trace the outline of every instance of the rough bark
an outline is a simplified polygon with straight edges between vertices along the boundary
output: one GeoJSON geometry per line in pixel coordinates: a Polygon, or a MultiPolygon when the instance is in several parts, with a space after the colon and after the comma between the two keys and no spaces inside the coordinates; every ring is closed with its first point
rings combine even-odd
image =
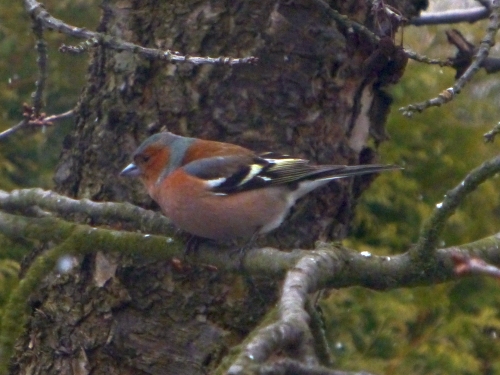
{"type": "MultiPolygon", "coordinates": [[[[251,55],[259,57],[259,64],[224,66],[180,64],[144,60],[133,54],[96,48],[89,71],[88,81],[79,103],[75,130],[67,137],[55,178],[57,190],[66,195],[97,200],[128,201],[147,207],[155,207],[139,183],[117,179],[117,173],[128,163],[131,152],[147,135],[166,129],[179,134],[233,142],[261,151],[276,150],[325,164],[354,164],[371,162],[377,157],[373,147],[387,137],[383,129],[391,99],[381,87],[398,79],[370,65],[379,48],[365,37],[333,21],[315,1],[210,1],[202,0],[148,1],[106,1],[100,30],[141,45],[176,50],[184,54],[241,57],[251,55]]],[[[27,332],[19,342],[12,374],[32,373],[125,374],[198,374],[210,372],[225,354],[251,330],[276,299],[277,283],[269,280],[250,280],[232,275],[223,275],[207,266],[181,270],[168,260],[161,264],[143,259],[104,256],[96,250],[96,256],[80,258],[76,272],[45,280],[30,302],[33,312],[27,332]]],[[[355,198],[366,184],[367,179],[332,183],[303,200],[284,226],[263,241],[284,248],[311,246],[317,240],[343,239],[347,233],[355,198]]],[[[331,7],[371,29],[376,24],[367,1],[330,1],[331,7]]],[[[420,1],[397,3],[404,16],[414,15],[424,4],[420,1]]]]}

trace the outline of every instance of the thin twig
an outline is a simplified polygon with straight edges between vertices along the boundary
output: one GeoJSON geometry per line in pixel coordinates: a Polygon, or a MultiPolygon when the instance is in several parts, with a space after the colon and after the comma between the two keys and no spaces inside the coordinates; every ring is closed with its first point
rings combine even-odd
{"type": "Polygon", "coordinates": [[[455,83],[453,87],[448,88],[436,97],[420,103],[410,105],[399,109],[403,114],[405,116],[410,117],[416,112],[420,112],[432,106],[439,106],[452,100],[472,78],[480,68],[487,57],[492,46],[493,46],[496,34],[500,25],[499,20],[500,0],[496,0],[492,1],[490,20],[488,25],[487,32],[480,45],[475,58],[473,62],[459,79],[455,83]]]}
{"type": "Polygon", "coordinates": [[[88,51],[92,48],[96,47],[97,45],[94,39],[89,39],[91,40],[86,40],[78,44],[73,46],[71,45],[62,44],[59,48],[59,52],[64,53],[68,53],[77,55],[88,51]]]}
{"type": "Polygon", "coordinates": [[[59,114],[46,117],[42,112],[39,118],[35,118],[28,115],[20,122],[14,126],[0,133],[0,140],[4,140],[15,133],[24,128],[32,127],[36,127],[53,126],[55,121],[61,120],[70,117],[75,113],[73,109],[66,112],[59,114]]]}
{"type": "MultiPolygon", "coordinates": [[[[324,12],[337,22],[342,25],[347,29],[352,29],[364,35],[373,43],[378,45],[381,38],[364,26],[351,20],[330,7],[324,0],[315,0],[316,4],[318,4],[324,12]]],[[[409,49],[405,48],[404,51],[408,58],[424,63],[444,66],[448,66],[451,64],[447,61],[438,59],[432,59],[417,53],[409,49]]],[[[394,11],[390,10],[386,7],[383,8],[390,15],[397,15],[394,11]]],[[[397,19],[401,21],[406,20],[405,18],[398,16],[397,19]]]]}
{"type": "Polygon", "coordinates": [[[473,7],[475,8],[455,10],[423,14],[418,17],[409,20],[409,25],[419,26],[430,25],[459,23],[464,22],[473,23],[480,20],[485,19],[491,14],[491,10],[485,7],[473,7]]]}
{"type": "Polygon", "coordinates": [[[24,119],[14,126],[0,133],[0,140],[7,138],[16,132],[27,126],[28,122],[28,120],[26,119],[24,119]]]}
{"type": "Polygon", "coordinates": [[[37,39],[35,48],[38,55],[37,59],[38,71],[38,78],[36,82],[36,89],[32,96],[33,98],[33,114],[35,118],[39,118],[42,110],[44,106],[43,99],[46,84],[47,74],[47,46],[45,41],[43,37],[43,27],[41,22],[37,19],[33,18],[33,31],[37,39]]]}
{"type": "Polygon", "coordinates": [[[372,0],[372,13],[376,13],[380,10],[384,12],[389,19],[393,19],[397,20],[398,24],[406,24],[409,20],[401,14],[397,9],[385,3],[385,1],[381,0],[372,0]]]}
{"type": "Polygon", "coordinates": [[[418,54],[418,53],[407,48],[405,48],[404,51],[407,57],[413,60],[431,65],[438,65],[442,67],[445,66],[451,66],[451,62],[449,60],[433,59],[423,55],[418,54]]]}
{"type": "Polygon", "coordinates": [[[343,26],[348,30],[351,29],[355,31],[360,34],[364,35],[372,44],[377,45],[381,39],[378,36],[366,27],[361,24],[351,20],[346,16],[341,14],[335,10],[327,3],[323,0],[313,0],[321,9],[324,12],[330,17],[338,23],[343,26]]]}
{"type": "Polygon", "coordinates": [[[72,109],[68,111],[60,114],[54,115],[49,116],[44,118],[43,120],[45,123],[49,123],[67,118],[72,117],[74,114],[74,109],[72,109]]]}
{"type": "Polygon", "coordinates": [[[500,133],[500,121],[494,128],[483,135],[484,139],[485,142],[488,143],[493,142],[497,134],[500,133]]]}
{"type": "Polygon", "coordinates": [[[196,65],[201,64],[212,64],[231,65],[255,63],[259,58],[252,56],[242,58],[222,57],[202,57],[183,55],[177,52],[169,50],[162,50],[143,47],[106,34],[92,31],[82,28],[75,27],[67,24],[58,19],[54,18],[51,14],[47,12],[41,4],[35,0],[24,0],[25,8],[30,15],[41,22],[45,28],[51,29],[76,38],[89,40],[93,44],[103,45],[105,47],[122,51],[129,51],[150,59],[160,59],[172,62],[189,62],[196,65]]]}
{"type": "Polygon", "coordinates": [[[496,174],[500,172],[500,155],[484,163],[479,167],[470,172],[460,184],[451,190],[447,192],[442,202],[437,204],[435,209],[424,225],[416,245],[409,251],[423,260],[434,261],[432,256],[436,251],[438,239],[444,227],[447,220],[455,211],[459,204],[461,204],[466,196],[476,189],[479,185],[496,174]]]}

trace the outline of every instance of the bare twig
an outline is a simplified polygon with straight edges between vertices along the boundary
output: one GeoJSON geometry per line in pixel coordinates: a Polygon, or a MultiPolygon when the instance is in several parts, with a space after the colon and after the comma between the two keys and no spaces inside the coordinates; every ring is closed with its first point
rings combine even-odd
{"type": "Polygon", "coordinates": [[[27,126],[28,122],[26,119],[24,119],[14,126],[0,133],[0,140],[2,140],[9,137],[11,135],[27,126]]]}
{"type": "Polygon", "coordinates": [[[418,26],[442,24],[448,24],[466,22],[472,23],[487,18],[491,14],[491,10],[485,7],[473,7],[475,8],[454,10],[432,13],[428,13],[409,20],[410,25],[418,26]]]}
{"type": "Polygon", "coordinates": [[[406,24],[409,20],[401,14],[397,9],[387,4],[382,0],[372,0],[372,11],[375,13],[379,11],[379,10],[383,11],[386,15],[388,17],[391,19],[395,19],[400,24],[406,24]]]}
{"type": "MultiPolygon", "coordinates": [[[[366,36],[373,44],[379,44],[381,38],[364,26],[351,20],[330,7],[324,0],[315,0],[315,3],[319,5],[321,9],[333,19],[347,29],[351,29],[366,36]]],[[[447,61],[436,59],[432,59],[405,48],[404,51],[408,58],[421,62],[443,66],[447,66],[451,64],[447,61]]],[[[400,16],[385,6],[382,8],[391,16],[398,16],[395,18],[402,23],[406,22],[406,18],[400,16]]],[[[374,1],[374,6],[379,3],[374,1]]]]}
{"type": "Polygon", "coordinates": [[[421,55],[405,47],[404,51],[408,58],[412,59],[416,61],[432,65],[446,66],[450,66],[451,65],[450,61],[446,60],[437,59],[433,59],[423,55],[421,55]]]}
{"type": "Polygon", "coordinates": [[[0,140],[5,139],[23,128],[32,127],[40,127],[52,126],[54,121],[66,118],[73,115],[73,109],[64,113],[47,117],[42,111],[44,106],[43,99],[47,77],[47,61],[48,57],[47,50],[47,45],[43,37],[43,22],[32,15],[33,21],[33,32],[37,39],[35,48],[37,52],[38,78],[35,84],[36,88],[32,95],[32,106],[25,104],[23,106],[23,115],[24,119],[14,126],[0,133],[0,140]]]}
{"type": "Polygon", "coordinates": [[[89,39],[74,46],[63,44],[59,47],[59,52],[64,53],[76,54],[80,54],[86,52],[90,49],[97,46],[97,41],[93,39],[89,39]]]}
{"type": "Polygon", "coordinates": [[[484,140],[486,143],[493,142],[497,134],[500,133],[500,121],[493,129],[483,135],[484,139],[484,140]]]}
{"type": "Polygon", "coordinates": [[[487,263],[483,260],[479,258],[475,257],[471,257],[461,253],[457,253],[452,255],[452,259],[455,265],[455,270],[458,276],[473,274],[480,275],[485,275],[497,278],[500,278],[500,269],[497,267],[487,263]]]}
{"type": "Polygon", "coordinates": [[[351,20],[346,16],[341,14],[335,10],[327,3],[323,0],[313,0],[320,8],[324,12],[335,21],[341,25],[348,30],[351,29],[355,31],[360,34],[364,35],[369,41],[375,45],[379,43],[380,39],[377,35],[361,24],[351,20]]]}
{"type": "Polygon", "coordinates": [[[250,56],[242,58],[222,57],[202,57],[183,55],[177,52],[169,50],[164,51],[157,49],[147,48],[128,42],[122,40],[103,33],[91,31],[84,28],[80,28],[69,25],[55,18],[48,13],[40,3],[35,0],[24,0],[26,11],[34,18],[40,21],[44,27],[71,36],[81,39],[91,40],[91,43],[99,44],[108,48],[136,53],[146,58],[153,59],[160,59],[172,62],[189,62],[196,65],[201,64],[215,64],[230,65],[254,63],[258,61],[258,57],[250,56]]]}
{"type": "Polygon", "coordinates": [[[55,121],[61,120],[70,117],[74,115],[74,110],[70,110],[66,112],[59,114],[46,117],[45,113],[41,113],[39,117],[35,119],[33,112],[33,108],[25,105],[24,119],[20,122],[14,126],[0,133],[0,140],[4,140],[18,131],[24,128],[32,127],[36,127],[53,126],[55,121]]]}
{"type": "Polygon", "coordinates": [[[416,245],[410,251],[418,257],[423,260],[433,261],[433,255],[436,251],[438,239],[447,220],[455,211],[458,206],[468,194],[475,190],[479,185],[499,172],[500,172],[500,155],[484,163],[479,167],[470,172],[460,184],[446,193],[443,202],[437,204],[435,209],[430,218],[425,222],[416,245]]]}
{"type": "Polygon", "coordinates": [[[43,107],[43,97],[46,83],[47,75],[47,45],[43,37],[43,27],[41,22],[33,17],[33,31],[37,39],[36,44],[36,50],[38,55],[37,59],[38,71],[38,78],[36,82],[36,91],[32,94],[33,100],[33,114],[35,118],[39,118],[43,107]]]}
{"type": "Polygon", "coordinates": [[[49,124],[55,121],[56,121],[71,117],[74,115],[74,111],[73,109],[66,112],[60,114],[54,115],[49,116],[44,118],[43,121],[46,123],[44,124],[49,124]]]}
{"type": "Polygon", "coordinates": [[[496,0],[492,1],[490,20],[488,25],[487,32],[481,43],[475,58],[473,62],[456,82],[453,87],[448,88],[436,97],[420,103],[410,105],[399,109],[406,116],[410,117],[416,112],[420,112],[432,106],[439,106],[452,100],[463,88],[471,79],[480,68],[487,57],[491,48],[494,43],[495,36],[500,25],[499,20],[500,4],[500,0],[496,0]]]}

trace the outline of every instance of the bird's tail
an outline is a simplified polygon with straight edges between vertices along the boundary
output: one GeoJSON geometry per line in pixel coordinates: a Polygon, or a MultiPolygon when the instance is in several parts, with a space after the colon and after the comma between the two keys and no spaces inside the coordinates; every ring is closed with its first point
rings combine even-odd
{"type": "Polygon", "coordinates": [[[309,176],[305,176],[306,179],[324,179],[334,179],[367,174],[393,170],[400,170],[404,168],[396,165],[389,165],[371,164],[369,165],[343,166],[333,165],[329,166],[329,165],[320,166],[315,173],[310,174],[309,176]]]}
{"type": "Polygon", "coordinates": [[[373,164],[369,165],[359,165],[355,166],[337,165],[327,165],[317,166],[313,172],[311,169],[310,173],[304,175],[299,179],[296,180],[298,184],[297,185],[293,195],[294,199],[297,199],[315,189],[326,184],[331,180],[367,174],[393,170],[399,170],[404,168],[394,165],[382,165],[373,164]]]}

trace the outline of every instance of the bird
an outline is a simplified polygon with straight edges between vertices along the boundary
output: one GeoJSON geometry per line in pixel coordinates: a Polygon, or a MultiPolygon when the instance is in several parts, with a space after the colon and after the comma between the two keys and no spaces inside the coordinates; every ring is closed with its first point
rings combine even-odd
{"type": "Polygon", "coordinates": [[[248,239],[270,232],[280,226],[298,199],[315,189],[336,179],[384,171],[402,169],[396,165],[384,165],[376,164],[349,166],[345,165],[315,165],[306,160],[275,152],[258,153],[238,145],[229,143],[186,137],[167,132],[161,132],[151,136],[142,143],[133,154],[133,161],[122,170],[120,176],[139,177],[152,199],[157,202],[164,214],[180,229],[194,236],[217,241],[248,239]]]}

